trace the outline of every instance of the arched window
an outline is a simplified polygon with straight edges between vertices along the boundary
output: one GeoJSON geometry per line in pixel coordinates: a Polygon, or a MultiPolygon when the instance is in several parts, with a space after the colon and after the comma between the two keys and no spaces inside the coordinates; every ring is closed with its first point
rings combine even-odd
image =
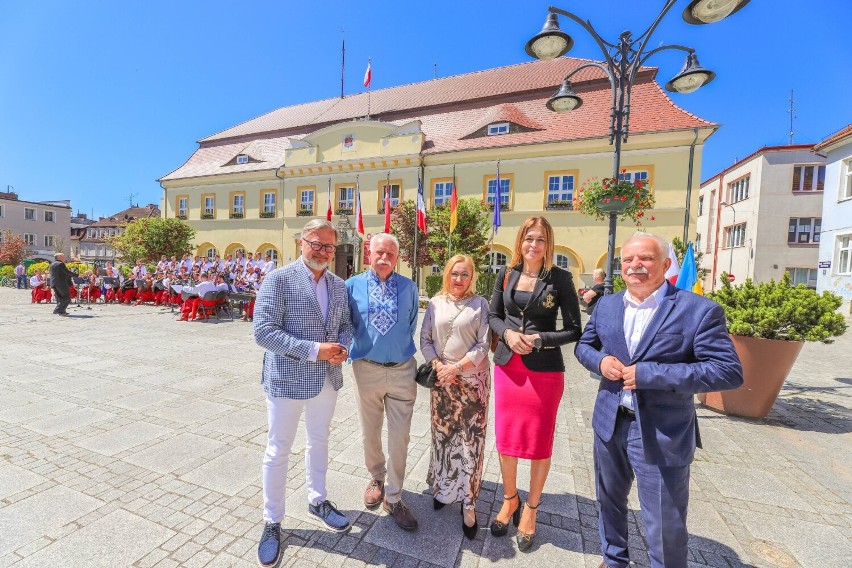
{"type": "Polygon", "coordinates": [[[274,248],[268,248],[264,253],[264,260],[266,256],[270,256],[273,262],[278,263],[279,258],[278,251],[274,248]]]}
{"type": "Polygon", "coordinates": [[[490,255],[490,268],[491,272],[496,274],[502,267],[506,266],[507,262],[507,257],[505,254],[498,252],[492,252],[490,255]]]}
{"type": "Polygon", "coordinates": [[[564,255],[565,254],[556,253],[554,259],[554,265],[562,269],[567,270],[569,269],[569,260],[568,256],[564,255]]]}
{"type": "Polygon", "coordinates": [[[218,253],[216,249],[211,247],[206,250],[206,254],[205,255],[208,259],[212,260],[218,253]]]}

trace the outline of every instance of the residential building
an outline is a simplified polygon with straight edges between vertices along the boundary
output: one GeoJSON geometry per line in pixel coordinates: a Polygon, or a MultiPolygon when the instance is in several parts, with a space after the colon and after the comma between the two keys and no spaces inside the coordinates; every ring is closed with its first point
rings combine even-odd
{"type": "MultiPolygon", "coordinates": [[[[281,108],[200,140],[198,149],[179,168],[159,179],[164,189],[162,207],[164,216],[185,218],[196,231],[196,253],[204,255],[262,251],[284,264],[299,257],[299,230],[312,217],[324,217],[330,199],[340,233],[335,272],[345,276],[349,263],[358,270],[365,264],[366,240],[383,229],[384,186],[389,186],[391,203],[416,199],[418,179],[422,179],[427,208],[446,202],[456,182],[460,199],[475,198],[494,205],[499,163],[501,225],[494,239],[492,268],[504,265],[510,257],[517,229],[528,216],[545,214],[554,226],[556,242],[555,263],[574,272],[578,285],[591,284],[591,271],[605,264],[608,225],[572,211],[572,199],[586,178],[612,176],[612,147],[609,142],[610,83],[598,69],[582,69],[571,81],[586,103],[566,115],[553,113],[544,105],[568,73],[588,61],[568,57],[509,66],[281,108]],[[366,235],[356,234],[353,217],[359,190],[366,235]]],[[[678,108],[656,81],[657,68],[643,68],[636,77],[631,104],[630,138],[621,151],[625,178],[648,180],[657,202],[644,227],[665,237],[682,236],[686,209],[691,234],[694,225],[697,191],[687,205],[690,146],[694,145],[694,172],[699,172],[703,144],[718,126],[678,108]]],[[[637,229],[632,223],[620,223],[616,243],[621,243],[637,229]]],[[[411,274],[411,268],[400,266],[401,273],[411,274]]]]}
{"type": "Polygon", "coordinates": [[[700,267],[708,271],[703,283],[705,291],[719,288],[719,278],[724,272],[733,275],[736,283],[744,282],[748,277],[757,282],[781,279],[785,271],[789,271],[795,284],[803,283],[815,289],[817,281],[817,265],[822,227],[822,203],[826,177],[825,159],[813,151],[813,144],[764,147],[703,182],[700,188],[695,240],[704,256],[700,267]]]}
{"type": "Polygon", "coordinates": [[[28,258],[48,260],[52,260],[55,253],[60,251],[69,254],[71,205],[69,200],[45,201],[31,201],[21,200],[15,192],[8,191],[0,194],[0,231],[8,229],[24,238],[28,258]]]}
{"type": "Polygon", "coordinates": [[[149,217],[160,217],[160,210],[156,204],[149,204],[143,207],[136,205],[108,217],[100,217],[98,221],[92,223],[86,227],[84,236],[79,238],[79,259],[84,262],[100,264],[109,261],[115,262],[118,255],[114,248],[108,243],[107,239],[122,233],[125,225],[137,219],[149,217]]]}
{"type": "Polygon", "coordinates": [[[820,241],[817,283],[817,292],[830,291],[843,297],[846,311],[852,313],[852,123],[815,146],[815,150],[826,157],[826,176],[822,215],[822,237],[820,241]]]}
{"type": "Polygon", "coordinates": [[[87,231],[86,232],[87,227],[95,222],[93,219],[88,219],[87,215],[78,211],[76,214],[71,217],[70,224],[70,256],[74,259],[78,259],[80,254],[80,242],[82,238],[85,238],[87,231]]]}

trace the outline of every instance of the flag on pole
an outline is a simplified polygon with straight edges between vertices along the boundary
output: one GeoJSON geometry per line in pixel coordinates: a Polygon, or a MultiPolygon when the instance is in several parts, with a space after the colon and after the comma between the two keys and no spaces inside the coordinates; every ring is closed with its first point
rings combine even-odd
{"type": "Polygon", "coordinates": [[[331,182],[330,177],[328,181],[327,198],[327,210],[326,217],[328,221],[332,221],[332,212],[331,189],[331,182]]]}
{"type": "Polygon", "coordinates": [[[501,187],[500,178],[499,159],[497,165],[497,172],[495,188],[493,224],[493,233],[496,234],[501,224],[501,187]]]}
{"type": "Polygon", "coordinates": [[[371,83],[372,76],[371,67],[371,62],[368,58],[368,64],[365,73],[363,83],[364,87],[369,88],[371,83]]]}
{"type": "Polygon", "coordinates": [[[421,229],[424,234],[427,234],[426,213],[425,203],[423,193],[423,189],[422,180],[418,179],[417,211],[416,214],[416,226],[421,229]]]}
{"type": "Polygon", "coordinates": [[[384,233],[391,233],[391,215],[390,213],[391,209],[390,188],[389,179],[385,186],[384,209],[384,233]]]}
{"type": "Polygon", "coordinates": [[[356,178],[356,208],[355,213],[356,217],[355,221],[356,229],[357,233],[361,234],[365,233],[363,221],[362,206],[361,207],[360,188],[359,182],[356,178]]]}
{"type": "Polygon", "coordinates": [[[669,258],[671,262],[670,266],[666,272],[665,277],[672,285],[676,285],[680,271],[680,267],[672,244],[669,242],[669,258]]]}
{"type": "Polygon", "coordinates": [[[689,243],[684,257],[684,261],[679,274],[676,284],[677,288],[694,292],[694,293],[703,295],[703,287],[697,275],[697,270],[692,243],[689,243]]]}
{"type": "Polygon", "coordinates": [[[449,230],[451,234],[455,229],[458,223],[458,210],[457,212],[458,203],[457,188],[455,172],[455,167],[454,165],[453,174],[453,183],[450,201],[450,226],[449,230]]]}

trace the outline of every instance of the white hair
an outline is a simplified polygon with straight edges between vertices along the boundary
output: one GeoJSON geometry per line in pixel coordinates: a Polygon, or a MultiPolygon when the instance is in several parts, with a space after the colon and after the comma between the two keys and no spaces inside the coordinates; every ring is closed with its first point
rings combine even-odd
{"type": "Polygon", "coordinates": [[[395,246],[398,254],[400,247],[398,238],[394,235],[390,233],[386,233],[382,232],[383,233],[379,233],[372,237],[372,241],[374,242],[380,239],[392,242],[395,246]]]}
{"type": "Polygon", "coordinates": [[[334,233],[336,240],[338,236],[337,230],[331,222],[324,219],[313,219],[307,223],[303,228],[301,234],[302,237],[309,233],[324,229],[330,230],[334,233]]]}
{"type": "Polygon", "coordinates": [[[651,239],[655,241],[661,258],[668,258],[669,250],[669,243],[663,238],[653,234],[641,231],[636,231],[622,246],[622,248],[632,241],[640,239],[651,239]]]}

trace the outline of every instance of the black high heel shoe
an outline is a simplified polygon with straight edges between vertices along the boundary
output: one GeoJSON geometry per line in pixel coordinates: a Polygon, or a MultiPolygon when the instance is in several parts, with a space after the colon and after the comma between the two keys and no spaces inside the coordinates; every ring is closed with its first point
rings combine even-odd
{"type": "Polygon", "coordinates": [[[445,503],[441,502],[434,497],[433,498],[433,508],[434,510],[438,510],[442,509],[445,505],[445,503]]]}
{"type": "MultiPolygon", "coordinates": [[[[504,523],[495,519],[490,523],[490,530],[493,536],[503,536],[507,534],[508,530],[508,522],[504,523]]],[[[518,506],[512,514],[512,523],[517,527],[520,521],[520,501],[518,493],[516,491],[515,495],[508,497],[504,495],[504,501],[510,501],[518,498],[518,506]]]]}
{"type": "Polygon", "coordinates": [[[470,526],[466,525],[464,513],[465,513],[464,505],[463,502],[460,510],[462,517],[462,529],[464,536],[470,540],[474,540],[479,529],[478,522],[474,511],[474,524],[470,526]]]}
{"type": "MultiPolygon", "coordinates": [[[[516,538],[519,550],[524,552],[530,549],[533,545],[535,536],[535,532],[529,533],[525,533],[519,530],[516,536],[516,538]]],[[[525,506],[533,510],[537,510],[537,509],[541,504],[541,498],[536,506],[532,506],[526,501],[525,506]]]]}

